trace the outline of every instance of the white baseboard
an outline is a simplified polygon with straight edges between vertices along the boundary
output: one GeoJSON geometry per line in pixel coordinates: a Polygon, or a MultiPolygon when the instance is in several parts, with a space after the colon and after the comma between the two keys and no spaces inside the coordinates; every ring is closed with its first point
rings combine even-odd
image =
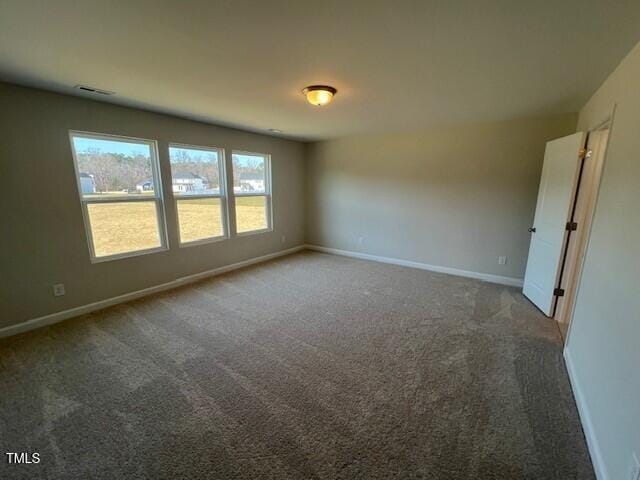
{"type": "Polygon", "coordinates": [[[56,323],[71,318],[149,295],[181,286],[186,284],[282,256],[291,254],[305,249],[381,262],[478,279],[490,282],[520,287],[522,286],[522,279],[488,274],[432,265],[416,262],[336,249],[313,245],[303,245],[243,261],[176,279],[169,282],[140,290],[62,311],[32,319],[0,329],[0,338],[11,336],[56,323]]]}
{"type": "Polygon", "coordinates": [[[602,458],[602,454],[594,429],[591,417],[579,383],[577,378],[569,348],[565,347],[563,354],[568,374],[579,414],[595,473],[598,480],[609,480],[609,476],[602,458]]]}
{"type": "Polygon", "coordinates": [[[306,249],[322,252],[385,263],[403,266],[425,270],[448,274],[477,279],[489,282],[511,286],[519,287],[523,287],[523,279],[496,275],[470,271],[447,267],[432,265],[424,263],[374,255],[314,245],[306,245],[306,249]]]}
{"type": "Polygon", "coordinates": [[[169,282],[88,304],[32,319],[0,329],[0,338],[11,336],[63,321],[70,318],[102,309],[115,305],[191,283],[254,264],[263,262],[303,250],[305,246],[299,246],[239,262],[176,279],[169,282]]]}

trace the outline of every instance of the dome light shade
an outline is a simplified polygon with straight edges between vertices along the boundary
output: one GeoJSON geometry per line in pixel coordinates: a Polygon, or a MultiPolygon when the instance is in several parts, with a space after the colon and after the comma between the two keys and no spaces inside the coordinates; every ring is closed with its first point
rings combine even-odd
{"type": "Polygon", "coordinates": [[[308,102],[313,105],[318,106],[323,106],[331,102],[333,98],[333,96],[337,93],[336,89],[330,86],[318,85],[312,85],[314,86],[309,86],[303,89],[302,92],[306,97],[308,102]]]}

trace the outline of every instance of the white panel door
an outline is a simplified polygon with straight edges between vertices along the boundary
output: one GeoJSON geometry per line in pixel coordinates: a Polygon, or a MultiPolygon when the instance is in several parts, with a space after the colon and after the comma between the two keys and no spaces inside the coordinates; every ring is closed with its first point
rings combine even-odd
{"type": "Polygon", "coordinates": [[[524,282],[523,293],[547,316],[551,315],[554,297],[554,291],[560,270],[563,255],[566,232],[566,224],[569,219],[576,188],[580,164],[579,152],[584,146],[585,134],[581,132],[548,142],[546,146],[544,161],[538,195],[535,215],[524,282]]]}

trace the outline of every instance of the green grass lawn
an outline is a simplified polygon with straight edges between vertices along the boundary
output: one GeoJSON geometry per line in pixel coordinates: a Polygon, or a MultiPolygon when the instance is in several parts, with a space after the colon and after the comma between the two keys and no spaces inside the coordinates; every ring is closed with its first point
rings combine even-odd
{"type": "MultiPolygon", "coordinates": [[[[102,204],[89,204],[88,209],[96,256],[103,256],[138,250],[148,249],[161,246],[154,202],[121,202],[102,204]]],[[[205,199],[179,199],[177,203],[177,212],[179,221],[181,242],[189,242],[223,234],[221,216],[220,200],[215,198],[205,199]]],[[[237,229],[239,233],[267,228],[265,201],[265,197],[241,197],[235,199],[236,209],[237,229]]]]}

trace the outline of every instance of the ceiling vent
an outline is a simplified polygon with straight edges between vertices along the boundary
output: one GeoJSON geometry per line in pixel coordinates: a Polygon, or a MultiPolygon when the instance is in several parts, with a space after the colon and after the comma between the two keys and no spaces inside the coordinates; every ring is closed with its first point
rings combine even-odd
{"type": "Polygon", "coordinates": [[[114,93],[116,92],[96,88],[88,86],[82,85],[75,85],[74,88],[81,91],[89,93],[103,95],[108,96],[116,94],[114,93]]]}

